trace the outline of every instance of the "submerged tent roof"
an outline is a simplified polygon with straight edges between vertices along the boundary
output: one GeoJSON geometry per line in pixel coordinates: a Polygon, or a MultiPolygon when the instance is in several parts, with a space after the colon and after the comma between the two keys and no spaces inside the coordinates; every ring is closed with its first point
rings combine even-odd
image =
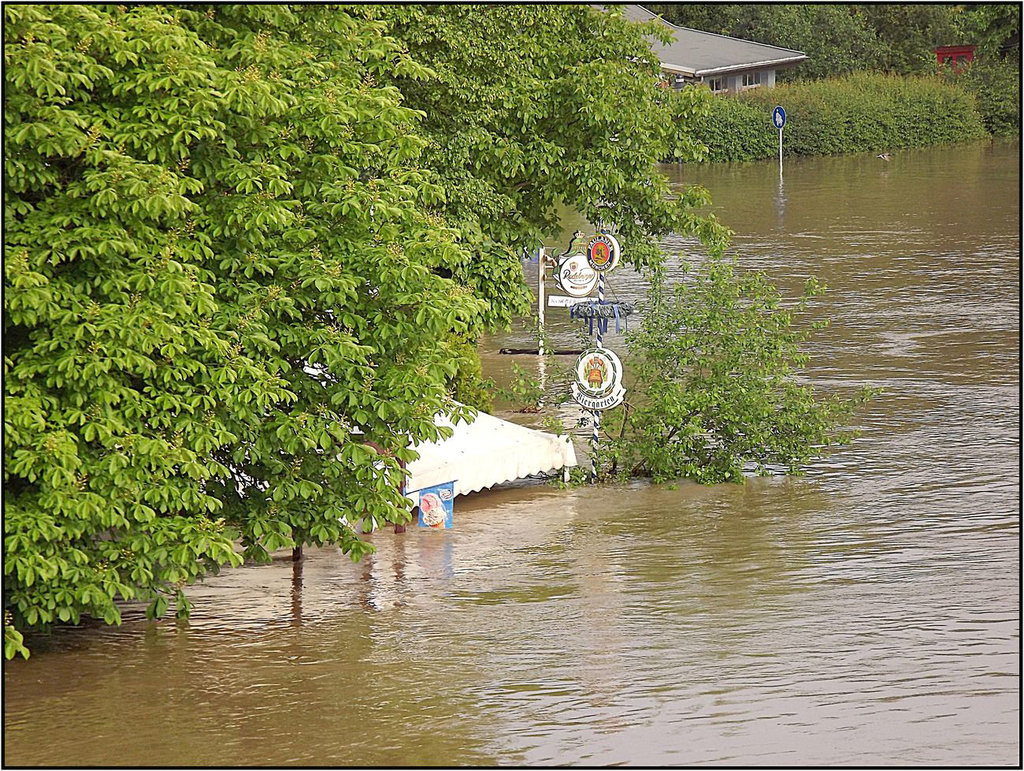
{"type": "Polygon", "coordinates": [[[714,75],[762,67],[778,67],[796,64],[808,58],[802,52],[741,39],[676,26],[639,5],[626,5],[621,8],[626,19],[636,22],[659,21],[671,30],[674,39],[667,45],[651,38],[652,50],[659,58],[663,69],[694,77],[714,75]]]}
{"type": "Polygon", "coordinates": [[[455,426],[446,418],[439,416],[434,420],[438,425],[453,427],[454,432],[450,439],[416,445],[421,458],[408,464],[407,492],[411,492],[455,480],[454,493],[459,495],[477,491],[498,484],[534,474],[554,471],[577,465],[574,448],[569,437],[560,437],[509,422],[480,411],[472,424],[461,421],[455,426]]]}

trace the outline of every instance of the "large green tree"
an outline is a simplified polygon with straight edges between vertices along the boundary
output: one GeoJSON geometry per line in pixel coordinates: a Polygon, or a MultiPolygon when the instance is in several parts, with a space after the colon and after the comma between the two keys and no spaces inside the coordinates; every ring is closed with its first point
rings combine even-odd
{"type": "Polygon", "coordinates": [[[187,613],[183,585],[224,564],[238,562],[232,538],[239,537],[249,557],[302,542],[337,543],[356,557],[368,548],[357,536],[360,521],[399,521],[407,512],[397,489],[410,442],[437,437],[433,414],[458,410],[449,397],[463,336],[473,333],[484,307],[463,286],[435,272],[437,261],[464,259],[451,230],[430,212],[444,193],[433,174],[418,167],[417,115],[382,77],[427,75],[366,15],[324,7],[232,6],[26,6],[5,6],[4,351],[4,593],[8,656],[21,646],[17,629],[89,616],[116,623],[118,599],[145,600],[159,616],[172,600],[187,613]]]}

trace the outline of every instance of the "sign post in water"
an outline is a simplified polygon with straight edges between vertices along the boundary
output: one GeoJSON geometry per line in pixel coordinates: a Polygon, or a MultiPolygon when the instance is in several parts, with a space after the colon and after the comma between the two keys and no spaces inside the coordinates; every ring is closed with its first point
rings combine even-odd
{"type": "Polygon", "coordinates": [[[773,125],[779,130],[779,157],[780,171],[781,173],[783,146],[783,129],[785,125],[787,116],[784,108],[780,106],[776,106],[772,113],[772,119],[773,125]]]}

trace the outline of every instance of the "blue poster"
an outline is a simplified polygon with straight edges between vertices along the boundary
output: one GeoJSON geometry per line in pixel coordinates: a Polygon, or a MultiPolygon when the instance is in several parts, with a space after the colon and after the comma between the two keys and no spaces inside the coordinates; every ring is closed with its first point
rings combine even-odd
{"type": "Polygon", "coordinates": [[[426,527],[438,529],[453,528],[454,489],[454,480],[449,482],[422,489],[417,492],[419,513],[418,523],[420,527],[426,527]]]}

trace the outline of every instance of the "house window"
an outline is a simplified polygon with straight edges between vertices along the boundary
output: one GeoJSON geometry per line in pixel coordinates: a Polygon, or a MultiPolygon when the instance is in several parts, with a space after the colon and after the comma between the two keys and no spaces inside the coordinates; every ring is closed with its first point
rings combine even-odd
{"type": "Polygon", "coordinates": [[[752,88],[761,85],[761,74],[760,71],[744,73],[742,77],[742,84],[743,88],[752,88]]]}
{"type": "Polygon", "coordinates": [[[720,92],[726,90],[725,78],[721,77],[707,79],[705,82],[713,93],[720,92]]]}

